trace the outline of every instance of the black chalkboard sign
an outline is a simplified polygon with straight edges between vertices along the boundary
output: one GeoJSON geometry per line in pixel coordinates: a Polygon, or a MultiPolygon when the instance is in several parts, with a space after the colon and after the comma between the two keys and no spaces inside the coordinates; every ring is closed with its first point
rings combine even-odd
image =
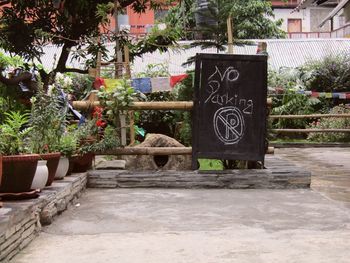
{"type": "Polygon", "coordinates": [[[236,55],[214,54],[197,54],[196,58],[195,79],[195,91],[193,117],[193,129],[192,136],[193,140],[192,167],[197,169],[197,158],[207,158],[227,160],[241,160],[264,161],[265,150],[267,99],[267,56],[263,55],[236,55]]]}

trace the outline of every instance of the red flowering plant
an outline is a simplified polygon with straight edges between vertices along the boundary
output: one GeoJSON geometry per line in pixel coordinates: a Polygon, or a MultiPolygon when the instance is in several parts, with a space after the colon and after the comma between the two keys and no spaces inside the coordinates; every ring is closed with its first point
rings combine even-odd
{"type": "Polygon", "coordinates": [[[92,115],[93,117],[96,121],[96,126],[100,128],[101,129],[106,128],[104,127],[108,124],[106,123],[108,122],[104,121],[103,116],[103,107],[97,106],[95,106],[92,115]]]}

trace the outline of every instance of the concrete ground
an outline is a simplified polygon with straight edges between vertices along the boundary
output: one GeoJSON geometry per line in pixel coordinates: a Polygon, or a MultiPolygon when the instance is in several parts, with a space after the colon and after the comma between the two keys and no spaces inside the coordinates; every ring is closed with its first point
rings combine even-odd
{"type": "Polygon", "coordinates": [[[128,262],[197,262],[205,263],[228,262],[270,262],[316,262],[335,263],[350,262],[350,198],[349,149],[289,149],[277,150],[275,154],[313,170],[313,189],[307,190],[180,190],[158,189],[88,189],[86,193],[80,200],[80,205],[64,213],[50,226],[45,228],[39,237],[11,261],[19,263],[30,262],[128,262]]]}

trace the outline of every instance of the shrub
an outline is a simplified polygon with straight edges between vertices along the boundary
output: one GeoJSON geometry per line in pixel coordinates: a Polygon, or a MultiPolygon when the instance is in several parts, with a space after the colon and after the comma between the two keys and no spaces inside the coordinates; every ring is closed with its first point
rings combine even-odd
{"type": "Polygon", "coordinates": [[[306,88],[310,90],[326,92],[340,92],[349,91],[350,85],[350,54],[331,54],[326,56],[322,59],[317,61],[312,61],[306,64],[304,68],[307,71],[311,73],[309,78],[306,83],[306,88]]]}
{"type": "MultiPolygon", "coordinates": [[[[187,111],[177,111],[176,114],[176,122],[181,122],[181,124],[175,135],[176,139],[186,146],[191,146],[192,142],[192,113],[187,111]]],[[[194,71],[187,71],[188,77],[179,83],[174,87],[173,93],[177,101],[192,101],[194,94],[194,71]]]]}
{"type": "MultiPolygon", "coordinates": [[[[323,129],[350,129],[350,118],[324,118],[319,120],[312,123],[308,128],[323,129]]],[[[309,140],[321,142],[341,142],[350,141],[350,133],[333,132],[329,133],[325,133],[310,133],[308,137],[309,140]]],[[[330,110],[330,114],[350,114],[350,108],[343,105],[340,105],[335,107],[330,110]]]]}
{"type": "MultiPolygon", "coordinates": [[[[175,120],[175,110],[165,110],[161,111],[157,110],[146,110],[144,111],[140,111],[136,114],[135,123],[138,126],[144,128],[147,133],[159,133],[167,135],[172,137],[174,134],[176,121],[175,120]]],[[[175,99],[174,95],[171,92],[166,91],[162,92],[156,92],[145,95],[147,96],[147,101],[174,101],[175,99]]]]}
{"type": "MultiPolygon", "coordinates": [[[[307,97],[302,94],[299,94],[295,91],[291,90],[287,90],[282,94],[282,97],[274,100],[274,106],[272,110],[272,114],[277,115],[294,115],[311,114],[316,112],[316,108],[321,101],[316,98],[312,98],[307,97]]],[[[308,119],[279,119],[273,123],[273,127],[278,128],[305,128],[308,124],[308,119]]]]}
{"type": "Polygon", "coordinates": [[[91,90],[93,90],[93,84],[94,78],[87,75],[79,74],[70,74],[73,83],[72,84],[72,90],[71,94],[72,94],[75,100],[83,100],[88,95],[91,90]]]}
{"type": "Polygon", "coordinates": [[[168,65],[166,64],[159,63],[157,64],[148,64],[144,72],[141,72],[135,75],[139,78],[144,77],[166,77],[170,75],[169,72],[168,65]]]}

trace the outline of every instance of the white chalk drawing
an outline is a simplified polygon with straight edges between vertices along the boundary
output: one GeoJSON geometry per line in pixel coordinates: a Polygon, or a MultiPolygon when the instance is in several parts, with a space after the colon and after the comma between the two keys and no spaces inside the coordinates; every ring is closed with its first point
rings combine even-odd
{"type": "Polygon", "coordinates": [[[206,99],[204,103],[207,103],[212,97],[213,96],[218,92],[221,86],[219,82],[220,81],[211,80],[213,81],[209,81],[208,84],[209,89],[206,90],[210,93],[210,96],[206,99]]]}
{"type": "Polygon", "coordinates": [[[223,75],[220,70],[219,70],[217,66],[215,66],[215,71],[208,79],[209,82],[211,79],[216,77],[217,74],[219,76],[221,81],[225,81],[223,80],[225,79],[231,82],[238,80],[239,76],[239,72],[231,66],[226,69],[223,75]]]}
{"type": "Polygon", "coordinates": [[[245,124],[243,115],[241,111],[236,107],[228,106],[230,107],[224,107],[219,109],[215,112],[213,120],[214,130],[216,135],[218,139],[224,143],[225,145],[229,145],[236,144],[241,140],[244,135],[245,129],[245,124]]]}

